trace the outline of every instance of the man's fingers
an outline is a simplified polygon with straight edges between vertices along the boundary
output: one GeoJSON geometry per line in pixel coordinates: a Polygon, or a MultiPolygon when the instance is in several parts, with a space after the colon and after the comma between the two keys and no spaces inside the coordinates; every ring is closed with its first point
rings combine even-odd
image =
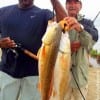
{"type": "Polygon", "coordinates": [[[15,47],[16,46],[16,42],[15,44],[14,40],[12,40],[8,37],[4,38],[3,37],[0,41],[1,48],[8,48],[15,47]]]}
{"type": "Polygon", "coordinates": [[[79,41],[75,41],[71,43],[71,51],[74,52],[78,51],[81,45],[79,41]]]}

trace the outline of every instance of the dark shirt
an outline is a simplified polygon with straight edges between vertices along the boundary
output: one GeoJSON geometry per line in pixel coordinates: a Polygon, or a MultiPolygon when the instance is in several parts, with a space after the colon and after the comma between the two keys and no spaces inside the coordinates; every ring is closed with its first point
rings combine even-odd
{"type": "MultiPolygon", "coordinates": [[[[18,44],[21,44],[21,48],[22,47],[29,50],[35,54],[37,54],[37,52],[41,45],[41,39],[46,30],[48,22],[49,19],[53,18],[53,13],[50,11],[46,9],[41,9],[35,6],[32,7],[27,9],[19,9],[17,5],[14,5],[6,7],[0,9],[0,28],[1,38],[5,37],[9,37],[8,36],[12,39],[18,44]]],[[[0,70],[1,70],[10,75],[14,77],[19,78],[29,76],[33,76],[38,75],[38,64],[37,60],[33,59],[30,57],[24,54],[22,50],[18,48],[17,50],[16,48],[16,53],[12,52],[12,50],[10,49],[6,49],[2,48],[2,55],[0,65],[0,70]]]]}

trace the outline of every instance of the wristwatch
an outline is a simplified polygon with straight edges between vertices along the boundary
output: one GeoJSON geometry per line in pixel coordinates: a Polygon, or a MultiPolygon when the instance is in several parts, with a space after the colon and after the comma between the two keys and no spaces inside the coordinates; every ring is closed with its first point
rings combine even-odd
{"type": "Polygon", "coordinates": [[[80,25],[81,31],[85,30],[84,29],[84,27],[81,23],[80,25]]]}

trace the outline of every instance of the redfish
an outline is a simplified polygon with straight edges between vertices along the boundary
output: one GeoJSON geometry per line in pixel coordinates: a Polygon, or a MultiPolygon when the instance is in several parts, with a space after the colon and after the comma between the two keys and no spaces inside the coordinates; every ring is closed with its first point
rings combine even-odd
{"type": "Polygon", "coordinates": [[[53,82],[52,87],[53,87],[52,94],[50,98],[50,100],[64,100],[65,96],[67,92],[70,80],[70,73],[71,59],[71,55],[70,42],[68,32],[64,33],[62,33],[62,34],[60,42],[59,49],[56,60],[54,68],[53,82]]]}
{"type": "Polygon", "coordinates": [[[53,24],[55,25],[50,25],[47,29],[47,30],[42,40],[42,42],[43,42],[39,52],[38,60],[39,68],[39,80],[41,96],[42,99],[40,100],[49,100],[49,95],[51,84],[52,76],[54,68],[57,55],[58,50],[61,37],[61,34],[62,30],[59,24],[53,24]]]}

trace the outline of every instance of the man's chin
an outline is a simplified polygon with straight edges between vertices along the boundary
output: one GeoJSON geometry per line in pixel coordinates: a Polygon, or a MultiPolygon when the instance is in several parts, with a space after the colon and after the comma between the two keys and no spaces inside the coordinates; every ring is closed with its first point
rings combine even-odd
{"type": "Polygon", "coordinates": [[[74,12],[70,12],[69,15],[70,16],[74,17],[78,15],[77,14],[74,10],[74,12]]]}

